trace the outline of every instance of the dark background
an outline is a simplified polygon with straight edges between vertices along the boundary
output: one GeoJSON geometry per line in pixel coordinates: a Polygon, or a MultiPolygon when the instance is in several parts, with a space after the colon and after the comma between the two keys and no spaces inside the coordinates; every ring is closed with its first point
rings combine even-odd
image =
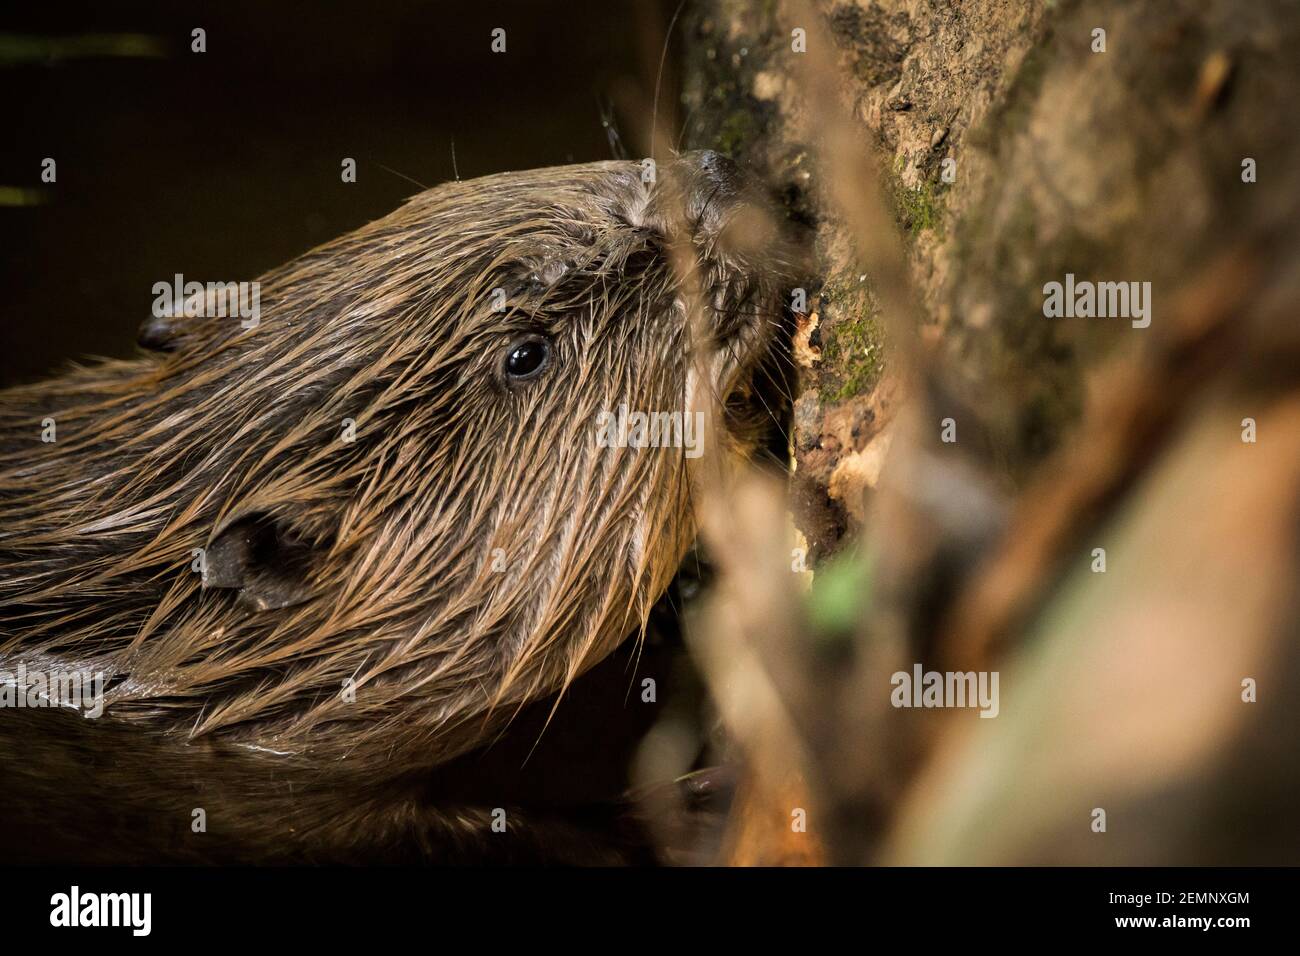
{"type": "MultiPolygon", "coordinates": [[[[326,4],[233,2],[186,4],[164,3],[34,4],[0,13],[0,98],[6,114],[0,148],[0,187],[10,187],[0,209],[0,386],[35,380],[87,355],[133,355],[136,330],[153,302],[152,285],[178,273],[197,281],[243,281],[388,212],[419,189],[453,178],[452,142],[461,179],[506,170],[612,158],[601,105],[610,106],[631,156],[647,151],[655,75],[676,0],[503,0],[326,4]],[[112,55],[120,41],[92,37],[132,35],[157,55],[112,55]],[[507,53],[490,53],[490,32],[497,25],[507,30],[507,53]],[[345,184],[340,178],[343,157],[357,159],[357,183],[345,184]],[[190,52],[190,30],[207,30],[207,53],[190,52]],[[57,183],[40,183],[44,157],[57,160],[57,183]]],[[[661,122],[674,105],[673,40],[660,98],[661,122]]]]}

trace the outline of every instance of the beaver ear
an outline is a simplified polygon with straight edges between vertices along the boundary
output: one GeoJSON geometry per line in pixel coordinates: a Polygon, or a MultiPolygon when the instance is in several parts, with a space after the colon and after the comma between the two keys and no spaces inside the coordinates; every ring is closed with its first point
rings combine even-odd
{"type": "Polygon", "coordinates": [[[150,351],[170,352],[176,350],[181,334],[178,318],[170,315],[151,315],[142,322],[137,333],[137,344],[150,351]]]}
{"type": "Polygon", "coordinates": [[[303,602],[314,596],[309,586],[314,548],[310,543],[295,534],[281,522],[262,513],[244,517],[226,526],[205,549],[201,585],[206,589],[234,589],[239,591],[239,602],[250,609],[265,610],[289,607],[303,602]]]}

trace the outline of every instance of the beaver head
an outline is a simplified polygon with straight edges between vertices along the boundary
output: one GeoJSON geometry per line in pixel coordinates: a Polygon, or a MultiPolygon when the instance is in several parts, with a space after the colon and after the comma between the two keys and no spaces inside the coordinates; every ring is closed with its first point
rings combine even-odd
{"type": "Polygon", "coordinates": [[[57,379],[0,394],[0,657],[106,674],[105,720],[136,723],[198,743],[317,761],[436,763],[470,747],[521,705],[562,687],[639,627],[692,539],[689,447],[600,440],[600,422],[635,413],[684,413],[700,390],[732,409],[712,454],[743,452],[751,442],[739,395],[770,358],[791,276],[790,256],[733,166],[711,153],[686,154],[652,178],[643,163],[607,162],[497,175],[443,185],[415,196],[397,211],[263,276],[258,323],[246,329],[236,319],[159,316],[145,325],[145,339],[162,354],[79,369],[57,379]],[[693,333],[691,297],[705,304],[707,333],[693,333]],[[674,263],[673,249],[687,249],[695,265],[688,277],[674,263]],[[53,419],[57,441],[39,440],[45,419],[53,419]]]}

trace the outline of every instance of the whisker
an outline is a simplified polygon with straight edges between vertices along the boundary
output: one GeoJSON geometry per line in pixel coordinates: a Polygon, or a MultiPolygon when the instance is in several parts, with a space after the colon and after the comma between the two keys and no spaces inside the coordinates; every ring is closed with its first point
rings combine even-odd
{"type": "Polygon", "coordinates": [[[655,157],[655,139],[657,127],[659,93],[663,75],[666,58],[674,27],[680,15],[686,4],[687,0],[681,0],[671,19],[666,31],[657,73],[652,104],[652,121],[650,135],[650,156],[655,157]]]}

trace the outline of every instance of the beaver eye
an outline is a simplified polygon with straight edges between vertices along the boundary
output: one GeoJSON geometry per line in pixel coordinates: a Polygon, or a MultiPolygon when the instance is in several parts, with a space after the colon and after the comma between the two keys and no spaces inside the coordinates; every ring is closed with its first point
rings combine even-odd
{"type": "Polygon", "coordinates": [[[506,378],[513,382],[528,380],[538,375],[548,364],[551,350],[549,341],[541,336],[532,336],[512,344],[507,351],[504,367],[506,378]]]}

